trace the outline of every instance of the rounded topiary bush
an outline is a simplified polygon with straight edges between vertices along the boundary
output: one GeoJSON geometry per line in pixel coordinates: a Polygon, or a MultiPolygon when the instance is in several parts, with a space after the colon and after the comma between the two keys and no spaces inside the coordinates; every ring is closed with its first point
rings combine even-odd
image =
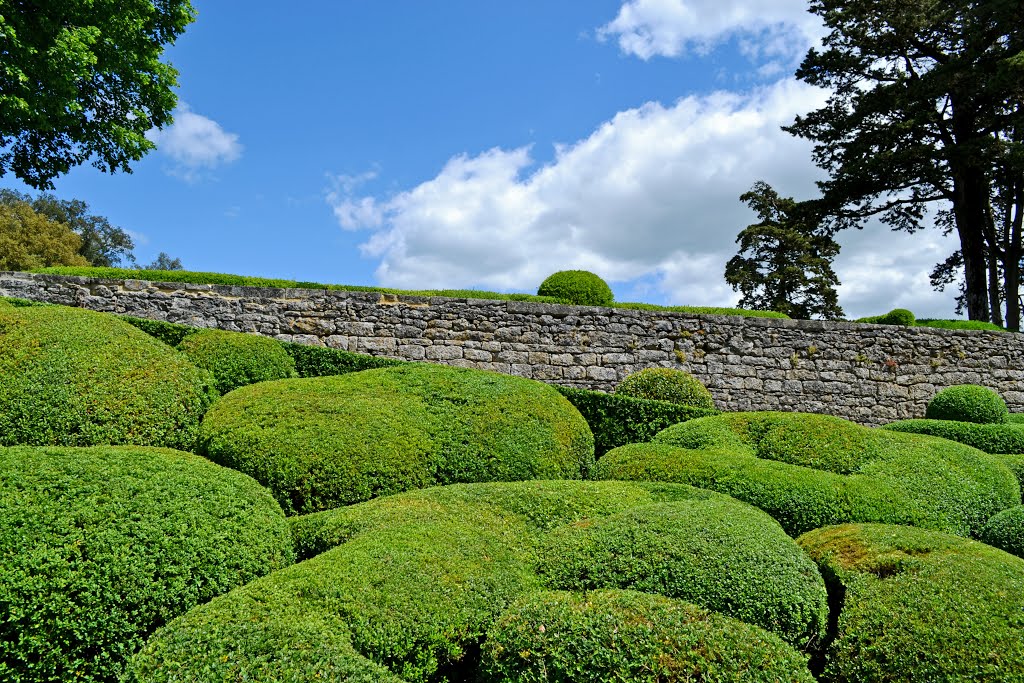
{"type": "Polygon", "coordinates": [[[1024,506],[1018,505],[1001,512],[992,517],[982,531],[979,537],[983,542],[1017,556],[1024,558],[1024,506]]]}
{"type": "Polygon", "coordinates": [[[1014,682],[1022,680],[1024,665],[1024,560],[977,542],[923,529],[867,524],[823,528],[801,536],[797,541],[820,566],[833,595],[843,596],[833,639],[825,649],[821,681],[957,681],[1014,682]]]}
{"type": "Polygon", "coordinates": [[[14,307],[0,306],[0,446],[21,445],[65,445],[132,444],[193,449],[199,421],[217,395],[209,372],[197,368],[173,349],[111,315],[62,306],[14,307]]]}
{"type": "Polygon", "coordinates": [[[491,628],[483,647],[483,680],[498,683],[603,683],[614,680],[630,683],[667,683],[697,681],[814,682],[803,656],[774,635],[740,621],[712,613],[682,601],[634,591],[602,590],[580,594],[564,592],[534,592],[514,602],[491,628]]]}
{"type": "Polygon", "coordinates": [[[288,523],[270,494],[249,477],[216,465],[198,456],[168,449],[102,446],[86,448],[48,447],[0,447],[0,680],[22,682],[117,681],[130,657],[154,630],[192,607],[288,564],[294,559],[288,523]]]}
{"type": "Polygon", "coordinates": [[[222,398],[205,417],[201,429],[202,450],[214,461],[249,474],[272,490],[287,513],[310,512],[349,504],[410,489],[459,482],[583,477],[593,461],[593,435],[579,412],[553,388],[540,382],[489,372],[437,365],[413,363],[331,377],[282,380],[243,387],[222,398]]]}
{"type": "Polygon", "coordinates": [[[269,338],[251,334],[210,329],[190,334],[179,343],[178,348],[194,365],[212,371],[219,393],[225,394],[239,387],[259,382],[295,377],[295,362],[281,344],[269,338]]]}
{"type": "Polygon", "coordinates": [[[965,536],[976,535],[994,513],[1019,503],[1020,486],[1013,471],[997,457],[967,446],[933,437],[868,428],[832,416],[767,412],[763,413],[734,413],[695,419],[667,428],[654,437],[653,443],[627,445],[608,452],[596,464],[593,478],[677,482],[719,491],[766,510],[792,536],[820,527],[847,522],[876,522],[920,526],[965,536]]]}
{"type": "Polygon", "coordinates": [[[958,385],[941,390],[929,402],[926,409],[926,419],[945,420],[987,424],[998,424],[1007,423],[1009,412],[1004,400],[994,391],[985,387],[974,385],[958,385]]]}
{"type": "Polygon", "coordinates": [[[578,270],[557,271],[543,281],[536,293],[540,296],[548,296],[561,299],[575,305],[596,306],[610,306],[614,300],[612,291],[606,282],[595,274],[588,271],[578,270]]]}
{"type": "Polygon", "coordinates": [[[687,372],[676,369],[659,367],[643,369],[628,376],[619,383],[615,390],[615,394],[638,398],[660,400],[686,406],[704,409],[715,409],[713,399],[707,388],[697,379],[687,372]]]}
{"type": "MultiPolygon", "coordinates": [[[[546,578],[537,571],[538,549],[554,550],[548,538],[631,510],[678,504],[696,512],[703,505],[730,505],[738,512],[750,507],[712,492],[672,484],[574,481],[528,481],[457,485],[412,491],[291,519],[295,540],[305,561],[267,576],[195,609],[154,635],[134,662],[135,680],[146,682],[181,680],[258,680],[268,683],[302,680],[371,680],[375,670],[380,680],[413,682],[479,680],[479,643],[514,602],[545,588],[546,578]]],[[[758,650],[780,656],[787,667],[795,652],[758,629],[686,607],[687,615],[665,622],[664,628],[681,627],[678,637],[697,637],[698,622],[715,627],[701,641],[739,666],[744,657],[758,650]],[[749,649],[732,645],[748,636],[749,649]]],[[[818,571],[764,514],[751,510],[778,535],[760,539],[771,547],[759,553],[784,560],[767,562],[735,601],[745,600],[756,587],[772,589],[802,585],[818,571]],[[791,555],[804,557],[800,567],[784,561],[791,555]]],[[[704,539],[704,554],[717,547],[742,565],[741,553],[725,547],[748,527],[751,538],[760,537],[758,527],[709,516],[691,530],[690,549],[704,539]]],[[[705,669],[694,667],[692,680],[714,680],[719,660],[690,654],[705,669]]],[[[819,577],[813,590],[823,601],[824,583],[819,577]]],[[[790,597],[798,605],[809,593],[803,589],[790,597]]],[[[572,621],[575,608],[567,603],[564,619],[572,621]]],[[[823,625],[828,615],[823,604],[816,620],[823,625]]],[[[722,576],[700,576],[708,587],[722,576]]],[[[666,538],[666,548],[682,534],[681,530],[666,538]]],[[[655,559],[652,545],[646,545],[646,558],[655,559]]]]}

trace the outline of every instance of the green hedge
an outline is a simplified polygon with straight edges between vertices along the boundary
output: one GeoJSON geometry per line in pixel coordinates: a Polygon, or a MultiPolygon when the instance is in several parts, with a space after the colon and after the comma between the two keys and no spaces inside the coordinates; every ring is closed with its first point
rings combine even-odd
{"type": "Polygon", "coordinates": [[[674,424],[696,418],[719,414],[718,410],[697,408],[660,401],[636,398],[576,388],[559,386],[554,387],[578,409],[591,428],[595,441],[595,456],[599,458],[612,449],[623,445],[650,441],[661,430],[674,424]]]}
{"type": "Polygon", "coordinates": [[[403,365],[404,361],[354,353],[336,349],[288,342],[278,342],[293,359],[298,377],[316,377],[338,375],[365,370],[403,365]]]}
{"type": "Polygon", "coordinates": [[[590,306],[611,306],[614,300],[612,291],[604,280],[592,272],[581,270],[566,270],[557,272],[547,277],[538,288],[538,296],[554,297],[573,305],[590,306]]]}
{"type": "Polygon", "coordinates": [[[987,424],[1000,424],[1008,422],[1009,413],[1005,402],[999,394],[986,387],[975,385],[959,385],[942,389],[928,402],[925,415],[926,419],[946,420],[987,424]]]}
{"type": "Polygon", "coordinates": [[[206,329],[187,336],[179,343],[178,348],[188,360],[198,367],[208,370],[212,373],[219,393],[225,394],[239,387],[259,382],[296,377],[294,359],[275,340],[257,335],[213,329],[206,329]]]}
{"type": "Polygon", "coordinates": [[[615,390],[616,395],[653,400],[661,400],[680,405],[710,410],[715,408],[712,396],[705,386],[697,379],[688,373],[680,369],[656,367],[644,369],[629,375],[618,384],[615,390]]]}
{"type": "Polygon", "coordinates": [[[754,310],[724,307],[688,306],[665,306],[635,302],[616,302],[613,307],[634,310],[679,312],[702,315],[737,316],[782,319],[789,319],[788,315],[775,311],[754,310]]]}
{"type": "Polygon", "coordinates": [[[1000,454],[1024,454],[1024,424],[1011,422],[1000,424],[985,424],[944,420],[913,419],[894,422],[883,426],[882,429],[899,432],[925,434],[958,442],[981,450],[987,453],[1000,454]]]}
{"type": "Polygon", "coordinates": [[[180,324],[123,315],[118,317],[126,322],[172,347],[176,347],[188,336],[204,329],[180,324]]]}
{"type": "Polygon", "coordinates": [[[211,460],[249,474],[268,487],[289,514],[316,511],[414,488],[455,482],[555,478],[579,478],[586,475],[593,461],[593,436],[579,412],[553,388],[540,382],[495,373],[438,365],[406,363],[397,366],[331,377],[283,380],[242,387],[220,400],[208,414],[201,425],[201,449],[211,460]]]}
{"type": "MultiPolygon", "coordinates": [[[[257,680],[269,683],[314,679],[343,680],[354,669],[367,681],[376,667],[386,667],[391,674],[380,673],[380,680],[431,681],[477,679],[480,650],[485,635],[515,600],[546,587],[537,569],[538,558],[554,546],[544,540],[567,525],[584,526],[612,515],[675,503],[694,511],[705,501],[711,511],[724,504],[742,511],[750,508],[712,492],[667,484],[575,481],[529,481],[508,483],[467,484],[418,490],[292,519],[293,533],[307,560],[256,581],[212,603],[198,607],[153,636],[134,663],[137,682],[181,680],[257,680]]],[[[804,565],[767,562],[749,580],[760,586],[803,585],[817,570],[804,559],[804,565]]],[[[696,536],[704,540],[706,554],[717,548],[742,560],[727,544],[741,534],[736,524],[708,515],[696,536]]],[[[786,558],[800,553],[792,540],[777,532],[760,557],[786,558]]],[[[709,636],[718,648],[729,649],[743,627],[734,626],[720,642],[709,636]]],[[[752,538],[773,523],[765,515],[751,511],[758,518],[749,531],[752,538]]],[[[780,645],[771,650],[794,662],[793,652],[780,645]]],[[[805,591],[825,595],[820,578],[816,586],[805,591]]],[[[767,637],[750,627],[763,644],[767,637]]],[[[743,596],[754,592],[746,585],[743,596]]],[[[711,585],[715,577],[702,577],[711,585]]]]}
{"type": "Polygon", "coordinates": [[[0,304],[0,432],[0,445],[57,445],[132,444],[193,449],[199,420],[217,396],[210,374],[195,367],[176,352],[111,315],[62,306],[14,307],[0,304]]]}
{"type": "Polygon", "coordinates": [[[892,310],[885,314],[859,318],[855,322],[887,325],[908,326],[914,326],[916,321],[913,313],[906,309],[897,308],[892,310]]]}
{"type": "Polygon", "coordinates": [[[841,607],[833,639],[825,651],[823,681],[857,681],[868,683],[887,681],[1000,682],[1021,681],[1024,673],[1024,560],[977,542],[923,529],[866,524],[831,527],[813,531],[799,538],[798,543],[816,560],[841,607]]]}
{"type": "Polygon", "coordinates": [[[922,327],[930,327],[942,329],[986,330],[991,331],[1006,332],[1006,329],[990,322],[970,320],[923,319],[917,319],[914,325],[922,327]]]}
{"type": "Polygon", "coordinates": [[[1000,512],[991,518],[980,534],[980,538],[983,542],[1017,556],[1024,558],[1024,506],[1018,505],[1000,512]]]}
{"type": "Polygon", "coordinates": [[[854,521],[915,525],[965,536],[978,533],[993,514],[1020,501],[1020,486],[1011,470],[997,459],[972,448],[944,440],[867,428],[835,417],[794,413],[735,413],[693,420],[668,428],[656,436],[653,443],[628,445],[607,453],[595,466],[594,478],[677,482],[721,491],[765,510],[781,523],[786,532],[795,535],[826,525],[854,521]]]}
{"type": "Polygon", "coordinates": [[[540,554],[537,570],[551,589],[585,591],[606,588],[633,589],[680,599],[776,633],[793,646],[804,649],[824,637],[828,611],[824,585],[813,564],[776,523],[762,511],[724,496],[711,499],[676,501],[635,508],[581,525],[564,526],[548,534],[540,554]]]}
{"type": "Polygon", "coordinates": [[[615,681],[634,683],[681,683],[695,681],[736,681],[774,683],[781,681],[814,683],[803,657],[777,637],[745,623],[707,611],[681,601],[635,591],[603,590],[580,594],[547,591],[528,594],[512,604],[490,630],[483,647],[483,681],[498,683],[600,683],[615,681]]]}
{"type": "Polygon", "coordinates": [[[129,658],[155,629],[192,607],[290,563],[294,556],[288,526],[275,500],[253,480],[194,455],[165,449],[108,446],[87,448],[37,447],[0,448],[0,680],[13,683],[85,681],[117,681],[129,658]]]}

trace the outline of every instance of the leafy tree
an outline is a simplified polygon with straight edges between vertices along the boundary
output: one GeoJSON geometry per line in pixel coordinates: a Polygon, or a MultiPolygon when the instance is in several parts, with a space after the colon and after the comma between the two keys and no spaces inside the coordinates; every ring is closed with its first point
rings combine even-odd
{"type": "Polygon", "coordinates": [[[13,204],[0,204],[0,270],[29,270],[34,268],[63,265],[74,266],[88,265],[87,261],[77,253],[82,243],[80,238],[64,224],[54,221],[35,211],[28,203],[20,202],[13,204]]]}
{"type": "Polygon", "coordinates": [[[94,166],[105,172],[130,171],[129,162],[138,160],[155,145],[144,137],[148,130],[168,125],[177,99],[172,89],[177,83],[177,70],[159,60],[166,45],[173,43],[195,16],[189,0],[121,0],[117,2],[94,2],[90,0],[0,0],[0,177],[9,172],[36,189],[53,189],[52,179],[91,159],[94,166]]]}
{"type": "Polygon", "coordinates": [[[112,267],[135,264],[135,258],[132,252],[134,244],[130,235],[123,229],[112,225],[106,217],[89,214],[89,207],[85,202],[77,199],[62,200],[49,193],[42,193],[33,199],[30,195],[3,188],[0,192],[0,203],[7,204],[22,202],[30,203],[35,211],[57,222],[64,223],[81,238],[80,254],[87,260],[89,265],[99,267],[112,267]]]}
{"type": "Polygon", "coordinates": [[[160,252],[155,260],[150,264],[142,266],[142,269],[149,270],[163,270],[167,271],[180,270],[184,269],[180,258],[172,258],[165,252],[160,252]]]}
{"type": "Polygon", "coordinates": [[[815,315],[827,319],[836,319],[844,316],[834,287],[840,283],[830,264],[841,249],[828,233],[819,229],[815,204],[782,197],[767,183],[759,180],[741,199],[757,212],[759,221],[741,231],[736,239],[740,252],[726,264],[725,278],[735,291],[742,292],[740,307],[779,311],[793,318],[808,319],[815,315]]]}
{"type": "Polygon", "coordinates": [[[834,230],[860,224],[873,215],[895,228],[913,232],[926,226],[930,204],[948,209],[960,241],[964,272],[966,308],[971,319],[986,320],[990,318],[987,249],[992,214],[991,204],[996,174],[1005,173],[1019,177],[1024,165],[1019,139],[1012,131],[1024,129],[1024,4],[1013,0],[811,0],[810,11],[821,16],[830,32],[824,39],[824,50],[811,49],[796,74],[801,80],[833,91],[825,106],[797,119],[785,130],[815,142],[815,162],[831,174],[821,185],[834,230]]]}

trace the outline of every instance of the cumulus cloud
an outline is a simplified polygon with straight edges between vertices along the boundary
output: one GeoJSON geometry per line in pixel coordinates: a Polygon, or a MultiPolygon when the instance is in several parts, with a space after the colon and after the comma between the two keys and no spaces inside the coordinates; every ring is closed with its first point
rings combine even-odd
{"type": "Polygon", "coordinates": [[[779,70],[780,62],[791,63],[799,59],[825,33],[820,20],[808,12],[805,3],[792,0],[761,0],[755,3],[745,0],[628,0],[621,7],[615,19],[597,30],[598,39],[615,39],[623,52],[647,60],[656,56],[677,57],[689,52],[705,54],[721,43],[735,39],[742,53],[755,62],[766,62],[764,69],[767,74],[779,70]]]}
{"type": "Polygon", "coordinates": [[[198,179],[203,171],[207,171],[240,158],[243,149],[237,134],[227,132],[216,121],[192,111],[187,103],[181,102],[174,112],[174,121],[172,125],[162,130],[154,129],[147,133],[147,138],[157,145],[157,149],[175,162],[172,173],[190,181],[198,179]]]}

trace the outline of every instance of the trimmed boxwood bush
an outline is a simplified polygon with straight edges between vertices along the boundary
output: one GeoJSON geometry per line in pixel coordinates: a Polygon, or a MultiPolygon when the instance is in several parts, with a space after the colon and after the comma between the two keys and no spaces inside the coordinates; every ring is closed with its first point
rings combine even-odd
{"type": "Polygon", "coordinates": [[[187,336],[179,343],[178,348],[194,365],[212,371],[219,393],[225,394],[239,387],[259,382],[288,378],[296,376],[294,359],[275,340],[257,335],[213,329],[206,329],[187,336]]]}
{"type": "Polygon", "coordinates": [[[167,449],[105,446],[86,448],[46,447],[0,447],[0,680],[15,682],[116,681],[133,653],[156,628],[194,606],[292,562],[293,554],[288,524],[271,495],[250,478],[191,454],[167,449]]]}
{"type": "Polygon", "coordinates": [[[602,683],[613,681],[653,683],[736,681],[775,683],[785,681],[813,683],[803,657],[777,637],[751,625],[710,612],[681,601],[635,591],[603,590],[580,594],[548,591],[530,594],[513,603],[490,630],[483,646],[483,680],[498,683],[602,683]]]}
{"type": "Polygon", "coordinates": [[[195,367],[177,352],[113,316],[80,309],[58,306],[16,308],[0,305],[0,445],[60,445],[133,444],[193,449],[199,421],[217,395],[210,374],[195,367]]]}
{"type": "Polygon", "coordinates": [[[685,371],[661,367],[644,369],[628,376],[619,383],[615,390],[616,394],[630,397],[664,401],[690,407],[711,410],[715,408],[712,396],[705,386],[697,379],[685,371]]]}
{"type": "Polygon", "coordinates": [[[613,293],[605,281],[592,272],[580,270],[567,270],[557,272],[547,277],[542,283],[537,292],[538,296],[554,297],[574,305],[593,306],[610,306],[613,302],[613,293]]]}
{"type": "MultiPolygon", "coordinates": [[[[457,485],[418,490],[291,519],[294,537],[308,560],[256,581],[209,604],[198,607],[155,634],[134,662],[135,680],[258,680],[262,681],[343,680],[348,671],[386,667],[392,675],[407,681],[476,680],[483,637],[513,601],[543,588],[543,577],[537,573],[538,552],[551,546],[544,539],[567,525],[583,526],[629,510],[676,501],[691,506],[726,501],[737,510],[748,508],[719,494],[672,484],[574,481],[531,481],[457,485]]],[[[752,580],[763,586],[800,585],[806,578],[789,564],[768,562],[752,580]]],[[[693,533],[717,549],[738,534],[732,523],[709,518],[693,533]]],[[[780,535],[771,542],[775,558],[799,552],[792,540],[780,535]]],[[[757,525],[774,525],[765,515],[757,525]]],[[[816,590],[823,595],[824,584],[819,580],[816,590]]]]}
{"type": "Polygon", "coordinates": [[[791,536],[825,525],[859,521],[914,525],[966,536],[978,533],[993,514],[1020,501],[1020,486],[1011,470],[996,458],[975,449],[940,439],[868,428],[831,416],[769,412],[728,414],[697,419],[670,427],[657,435],[653,443],[628,445],[611,451],[596,464],[594,478],[678,482],[724,492],[770,513],[791,536]]]}
{"type": "Polygon", "coordinates": [[[799,538],[798,543],[816,560],[840,609],[833,639],[825,651],[823,681],[889,681],[998,682],[1021,681],[1024,675],[1024,560],[983,544],[932,531],[905,527],[864,524],[817,529],[799,538]]]}
{"type": "Polygon", "coordinates": [[[1008,422],[1009,411],[1003,399],[994,391],[985,387],[974,385],[958,385],[941,390],[929,402],[926,409],[926,419],[945,420],[986,424],[1000,424],[1008,422]]]}
{"type": "Polygon", "coordinates": [[[663,401],[645,399],[561,386],[554,387],[578,409],[591,428],[595,441],[595,457],[600,457],[613,448],[623,445],[650,441],[659,431],[674,424],[695,418],[719,414],[718,410],[680,405],[663,401]]]}
{"type": "Polygon", "coordinates": [[[315,377],[337,375],[365,370],[402,365],[405,361],[348,352],[337,349],[287,342],[278,342],[293,359],[298,377],[315,377]]]}
{"type": "Polygon", "coordinates": [[[172,347],[177,347],[183,339],[190,335],[205,329],[158,320],[154,320],[124,315],[120,315],[119,318],[157,339],[172,347]]]}
{"type": "Polygon", "coordinates": [[[593,462],[593,436],[579,412],[553,388],[540,382],[490,372],[437,365],[408,363],[397,366],[331,377],[284,380],[245,386],[226,396],[208,413],[200,429],[203,452],[215,462],[243,471],[269,487],[289,514],[316,511],[420,487],[459,482],[551,478],[581,478],[593,462]]]}
{"type": "Polygon", "coordinates": [[[585,591],[603,588],[627,588],[677,598],[772,631],[796,647],[807,648],[824,636],[827,616],[827,599],[822,580],[809,558],[795,546],[778,524],[762,511],[722,495],[713,499],[692,499],[634,508],[580,525],[568,525],[549,533],[541,551],[538,570],[549,587],[561,590],[585,591]]]}
{"type": "Polygon", "coordinates": [[[892,310],[885,314],[876,316],[870,316],[857,319],[855,322],[889,325],[910,326],[914,326],[916,321],[913,313],[906,309],[897,308],[892,310]]]}
{"type": "Polygon", "coordinates": [[[1024,558],[1024,506],[1019,505],[1007,509],[997,514],[991,518],[980,534],[980,538],[983,542],[1017,556],[1024,558]]]}

